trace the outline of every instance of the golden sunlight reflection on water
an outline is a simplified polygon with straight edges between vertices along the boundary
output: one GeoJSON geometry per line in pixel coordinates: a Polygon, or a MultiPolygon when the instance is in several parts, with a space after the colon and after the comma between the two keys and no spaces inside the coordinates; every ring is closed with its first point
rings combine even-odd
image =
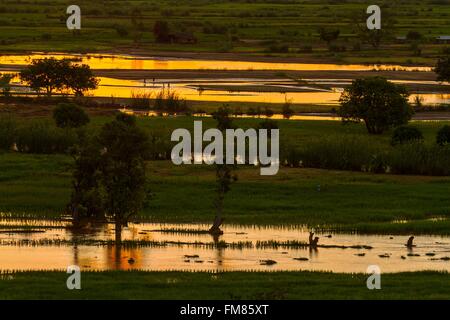
{"type": "MultiPolygon", "coordinates": [[[[308,229],[296,226],[284,227],[224,226],[224,235],[219,238],[227,243],[246,243],[247,245],[237,248],[221,248],[195,245],[195,243],[213,243],[214,239],[208,234],[198,232],[198,230],[207,230],[209,225],[179,224],[131,223],[123,232],[122,241],[146,241],[160,244],[152,246],[127,246],[103,245],[84,242],[94,240],[103,241],[115,239],[113,225],[103,225],[88,233],[77,233],[55,225],[50,229],[41,228],[46,232],[34,233],[0,233],[0,270],[38,270],[63,269],[72,264],[78,265],[84,270],[124,270],[133,269],[156,270],[185,270],[196,271],[203,270],[218,271],[251,270],[276,271],[283,270],[315,270],[339,272],[365,272],[368,265],[377,263],[383,272],[396,272],[426,270],[450,270],[450,262],[440,259],[450,256],[450,238],[437,236],[417,236],[415,240],[417,247],[410,251],[405,246],[407,236],[383,236],[348,234],[334,234],[328,238],[328,233],[318,234],[320,238],[319,244],[344,246],[365,245],[372,246],[372,249],[364,249],[318,248],[314,250],[305,247],[297,248],[275,247],[257,248],[258,241],[307,241],[308,229]],[[278,262],[272,266],[261,265],[260,261],[269,259],[278,262]],[[196,231],[192,233],[176,233],[179,229],[196,231]],[[46,241],[48,245],[39,245],[39,241],[46,241]],[[381,258],[383,254],[388,254],[391,258],[381,258]],[[308,258],[302,262],[294,258],[308,258]],[[61,239],[70,241],[62,244],[61,239]]],[[[27,226],[37,229],[50,222],[37,221],[27,226]]],[[[21,224],[2,221],[3,228],[21,224]]]]}
{"type": "Polygon", "coordinates": [[[166,57],[141,57],[126,55],[91,54],[81,55],[58,53],[35,53],[28,55],[4,55],[0,56],[0,64],[15,65],[21,65],[28,64],[34,59],[42,59],[48,57],[65,58],[77,60],[82,63],[87,64],[94,69],[127,69],[142,70],[146,69],[151,70],[249,70],[282,70],[313,71],[317,70],[326,71],[334,71],[338,70],[345,71],[393,70],[416,71],[431,71],[431,67],[422,67],[416,66],[410,67],[395,65],[349,65],[327,64],[288,63],[268,62],[236,61],[189,59],[182,59],[166,57]]]}

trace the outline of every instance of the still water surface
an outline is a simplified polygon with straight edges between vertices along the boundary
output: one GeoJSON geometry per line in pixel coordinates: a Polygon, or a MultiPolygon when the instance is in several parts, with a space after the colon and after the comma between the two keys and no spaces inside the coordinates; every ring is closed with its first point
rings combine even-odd
{"type": "MultiPolygon", "coordinates": [[[[352,80],[323,79],[314,81],[322,86],[326,85],[326,89],[315,86],[302,85],[290,79],[276,80],[267,79],[263,80],[259,79],[153,79],[129,80],[101,77],[99,88],[88,93],[88,95],[100,97],[130,98],[133,93],[150,93],[155,94],[163,89],[169,89],[178,92],[184,99],[198,101],[238,102],[283,103],[288,100],[293,103],[333,105],[337,104],[344,85],[352,80]]],[[[165,57],[144,57],[121,55],[106,55],[94,54],[80,55],[55,53],[51,54],[36,53],[29,55],[6,55],[0,56],[0,65],[27,65],[34,59],[40,59],[48,57],[69,58],[81,63],[87,64],[94,69],[141,70],[272,70],[313,71],[360,71],[383,70],[420,71],[431,71],[430,67],[407,67],[395,65],[346,65],[324,64],[286,63],[239,61],[229,61],[186,59],[181,59],[165,57]]],[[[413,103],[418,95],[423,104],[432,105],[450,103],[450,94],[429,93],[413,94],[409,100],[413,103]]],[[[422,83],[418,80],[408,83],[422,83]]]]}
{"type": "Polygon", "coordinates": [[[432,236],[418,236],[415,240],[416,247],[409,251],[405,246],[408,236],[340,234],[317,234],[320,238],[319,244],[327,246],[371,246],[373,249],[339,248],[318,247],[315,251],[307,247],[261,246],[261,241],[276,241],[280,243],[291,241],[308,241],[309,230],[303,227],[294,227],[224,226],[224,235],[218,240],[227,242],[228,247],[222,248],[213,245],[214,239],[208,234],[197,233],[198,230],[207,230],[209,225],[188,224],[131,223],[123,232],[123,244],[120,249],[109,240],[115,239],[113,225],[104,225],[86,233],[74,232],[66,228],[66,222],[57,223],[41,220],[35,221],[0,220],[0,270],[38,270],[65,269],[68,265],[75,264],[86,270],[127,270],[132,269],[155,270],[183,270],[198,271],[202,270],[221,271],[248,270],[278,271],[285,270],[317,270],[349,273],[366,271],[368,265],[375,264],[380,266],[382,272],[394,272],[428,270],[450,270],[450,262],[445,259],[450,256],[450,237],[432,236]],[[30,230],[42,232],[24,233],[19,232],[24,224],[30,230]],[[260,261],[269,259],[277,262],[272,265],[263,265],[260,261]],[[192,233],[185,232],[193,229],[192,233]]]}

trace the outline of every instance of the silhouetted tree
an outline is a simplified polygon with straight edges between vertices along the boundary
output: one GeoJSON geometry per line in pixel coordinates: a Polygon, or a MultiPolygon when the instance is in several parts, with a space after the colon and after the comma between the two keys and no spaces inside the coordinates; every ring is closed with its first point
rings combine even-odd
{"type": "Polygon", "coordinates": [[[149,142],[147,134],[137,126],[135,118],[121,113],[115,120],[104,125],[101,129],[99,135],[89,138],[83,137],[80,144],[74,151],[75,164],[73,190],[70,207],[73,215],[79,221],[86,217],[110,217],[115,224],[116,243],[120,244],[122,227],[127,224],[130,217],[138,212],[143,206],[147,196],[145,166],[145,159],[149,149],[149,142]]]}
{"type": "Polygon", "coordinates": [[[99,135],[99,143],[103,151],[101,157],[100,177],[104,195],[103,205],[105,213],[114,219],[116,230],[116,239],[120,240],[122,226],[127,224],[130,217],[138,212],[142,207],[147,195],[146,188],[145,157],[149,150],[149,142],[147,134],[137,126],[135,117],[123,114],[119,114],[115,120],[103,126],[99,135]]]}
{"type": "Polygon", "coordinates": [[[90,90],[96,89],[98,87],[99,79],[95,78],[92,71],[88,65],[84,64],[80,65],[76,64],[74,65],[70,65],[68,69],[64,72],[64,85],[66,89],[72,90],[75,96],[83,96],[85,91],[90,90]]]}
{"type": "Polygon", "coordinates": [[[72,192],[70,201],[68,208],[73,218],[75,227],[81,227],[85,221],[93,218],[103,220],[105,217],[105,212],[103,207],[102,190],[100,182],[101,180],[101,147],[96,136],[90,137],[83,132],[80,137],[80,142],[73,148],[71,153],[74,160],[74,165],[72,185],[72,192]]]}
{"type": "Polygon", "coordinates": [[[386,80],[385,78],[377,77],[371,77],[373,78],[357,79],[352,82],[352,85],[345,89],[340,98],[341,107],[338,111],[344,122],[354,121],[358,123],[361,119],[365,122],[368,132],[372,134],[381,134],[385,130],[393,126],[397,126],[405,124],[409,121],[414,111],[408,102],[409,94],[404,86],[395,84],[386,80]]]}
{"type": "Polygon", "coordinates": [[[58,60],[52,57],[40,60],[34,59],[29,66],[20,72],[20,78],[25,82],[33,89],[39,93],[43,90],[50,96],[55,91],[59,91],[66,90],[73,91],[75,95],[83,95],[84,91],[97,88],[98,80],[94,77],[90,68],[88,65],[73,65],[70,60],[66,59],[58,60]]]}
{"type": "Polygon", "coordinates": [[[30,86],[31,88],[39,93],[43,90],[50,96],[55,90],[61,90],[64,86],[64,75],[68,68],[69,62],[66,60],[58,60],[52,57],[53,58],[45,58],[41,60],[33,60],[29,66],[20,72],[20,78],[30,86]]]}
{"type": "Polygon", "coordinates": [[[156,42],[163,43],[171,42],[170,41],[170,28],[168,22],[159,20],[155,22],[153,29],[153,31],[156,42]]]}

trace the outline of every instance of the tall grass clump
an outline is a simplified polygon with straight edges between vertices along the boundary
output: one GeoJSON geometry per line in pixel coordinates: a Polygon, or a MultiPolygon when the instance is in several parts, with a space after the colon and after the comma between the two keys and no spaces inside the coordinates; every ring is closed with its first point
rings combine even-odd
{"type": "Polygon", "coordinates": [[[154,102],[154,110],[159,111],[171,113],[184,112],[188,111],[188,108],[186,100],[181,98],[177,92],[168,90],[162,90],[157,93],[154,102]]]}
{"type": "Polygon", "coordinates": [[[9,151],[12,147],[15,142],[15,138],[17,133],[17,122],[15,118],[11,116],[1,116],[0,119],[0,150],[4,150],[9,151]]]}
{"type": "Polygon", "coordinates": [[[140,91],[134,92],[136,91],[132,91],[131,94],[131,107],[135,109],[139,109],[148,110],[151,108],[152,98],[152,93],[150,92],[140,91]]]}
{"type": "Polygon", "coordinates": [[[74,130],[57,128],[51,123],[44,121],[27,121],[20,126],[17,132],[16,141],[18,152],[42,154],[64,153],[68,152],[69,148],[75,145],[78,138],[76,133],[74,130]]]}
{"type": "Polygon", "coordinates": [[[350,135],[337,137],[318,138],[305,143],[303,147],[299,150],[300,161],[304,167],[310,167],[328,169],[362,171],[375,171],[379,172],[384,165],[382,156],[383,154],[382,149],[377,146],[373,141],[365,137],[350,135]]]}
{"type": "Polygon", "coordinates": [[[390,153],[389,160],[390,172],[397,174],[413,174],[439,176],[446,176],[450,175],[450,146],[427,145],[416,141],[398,146],[390,153]]]}

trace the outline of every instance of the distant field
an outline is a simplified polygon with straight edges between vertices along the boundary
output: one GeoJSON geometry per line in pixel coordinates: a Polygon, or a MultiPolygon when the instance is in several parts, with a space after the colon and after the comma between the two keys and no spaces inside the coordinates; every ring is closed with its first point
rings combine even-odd
{"type": "Polygon", "coordinates": [[[166,0],[130,1],[77,1],[82,11],[82,29],[80,33],[74,34],[66,28],[66,9],[69,3],[65,0],[45,1],[28,1],[0,0],[0,51],[48,50],[55,51],[75,51],[84,52],[117,50],[124,52],[139,51],[144,53],[149,51],[232,52],[260,55],[293,56],[356,63],[400,63],[433,64],[436,56],[445,45],[435,45],[435,38],[440,35],[450,35],[450,2],[446,0],[412,1],[379,1],[382,11],[382,18],[389,33],[382,42],[381,48],[377,50],[361,41],[356,32],[358,23],[365,25],[366,16],[365,11],[368,5],[366,1],[304,0],[269,1],[265,0],[245,1],[166,0]],[[161,44],[155,43],[152,29],[156,20],[168,21],[173,33],[194,34],[197,43],[183,43],[161,44]],[[330,53],[325,42],[320,40],[318,32],[319,27],[340,29],[340,36],[335,44],[346,49],[330,53]],[[412,43],[396,43],[395,37],[405,35],[410,31],[419,31],[424,38],[420,41],[421,54],[415,54],[411,48],[412,43]]]}
{"type": "Polygon", "coordinates": [[[61,272],[22,272],[14,274],[10,280],[7,274],[0,281],[0,299],[160,299],[199,300],[220,299],[243,300],[318,299],[450,299],[450,278],[447,273],[426,272],[383,274],[381,279],[381,290],[368,290],[366,286],[367,275],[359,274],[337,274],[318,272],[250,272],[234,272],[214,274],[208,273],[152,272],[124,272],[113,271],[109,272],[81,272],[81,290],[67,290],[66,285],[68,274],[61,272]]]}

